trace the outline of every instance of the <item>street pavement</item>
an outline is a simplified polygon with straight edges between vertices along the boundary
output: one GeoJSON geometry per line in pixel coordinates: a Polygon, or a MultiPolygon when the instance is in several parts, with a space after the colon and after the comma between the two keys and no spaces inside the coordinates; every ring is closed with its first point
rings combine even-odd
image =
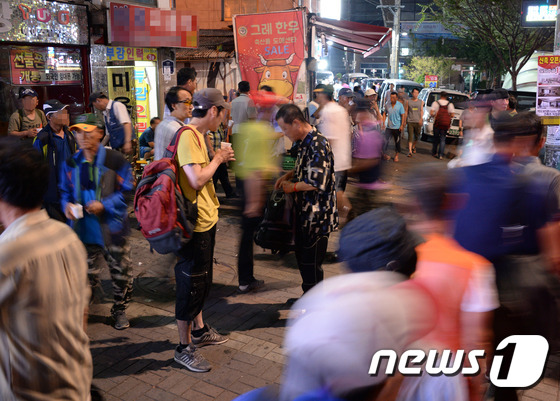
{"type": "MultiPolygon", "coordinates": [[[[221,207],[215,246],[214,283],[203,311],[204,320],[220,332],[229,336],[229,341],[222,345],[201,348],[201,353],[214,367],[209,373],[192,373],[173,361],[173,351],[179,340],[174,315],[174,288],[173,273],[174,257],[150,252],[148,243],[135,228],[131,237],[134,278],[134,295],[127,312],[131,325],[129,329],[118,331],[113,328],[110,321],[111,285],[108,271],[103,274],[103,285],[108,296],[103,302],[91,305],[87,332],[90,338],[94,365],[94,384],[100,391],[105,400],[148,401],[186,400],[193,401],[227,401],[255,388],[280,383],[285,360],[282,347],[289,308],[285,303],[287,299],[301,296],[301,280],[293,252],[282,257],[255,246],[255,277],[265,280],[266,286],[259,292],[241,295],[236,293],[237,285],[236,263],[238,242],[240,234],[240,204],[238,200],[224,200],[221,207]]],[[[409,197],[401,179],[419,163],[434,162],[434,168],[445,168],[445,162],[431,158],[429,144],[419,142],[418,151],[411,159],[401,154],[399,163],[384,162],[385,179],[392,185],[381,193],[382,203],[402,204],[409,197]]],[[[551,356],[546,376],[537,387],[524,392],[522,400],[560,400],[558,380],[560,376],[560,357],[551,356]]],[[[341,274],[345,267],[339,263],[325,263],[325,278],[341,274]]],[[[336,251],[339,233],[334,233],[329,242],[329,252],[336,251]]]]}

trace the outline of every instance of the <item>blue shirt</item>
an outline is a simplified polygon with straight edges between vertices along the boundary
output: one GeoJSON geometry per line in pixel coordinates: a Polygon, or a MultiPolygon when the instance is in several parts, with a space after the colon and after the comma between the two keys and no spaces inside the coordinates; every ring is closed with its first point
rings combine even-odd
{"type": "Polygon", "coordinates": [[[141,135],[139,139],[139,145],[143,147],[150,147],[149,141],[150,142],[154,142],[155,134],[151,127],[148,127],[141,135]]]}
{"type": "Polygon", "coordinates": [[[400,129],[402,122],[402,116],[405,112],[404,107],[398,100],[394,106],[389,103],[386,107],[387,118],[386,122],[387,128],[392,129],[400,129]]]}

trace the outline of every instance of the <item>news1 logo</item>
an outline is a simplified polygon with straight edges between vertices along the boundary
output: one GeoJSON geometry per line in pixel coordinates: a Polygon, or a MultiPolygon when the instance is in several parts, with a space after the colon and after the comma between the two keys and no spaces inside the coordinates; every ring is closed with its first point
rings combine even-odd
{"type": "MultiPolygon", "coordinates": [[[[506,338],[499,343],[494,354],[490,371],[490,380],[496,387],[505,387],[524,388],[532,386],[542,377],[550,345],[544,337],[536,335],[514,335],[506,338]]],[[[425,371],[428,375],[435,376],[443,375],[448,376],[454,376],[460,374],[467,376],[473,376],[480,373],[480,366],[477,359],[485,357],[485,350],[473,350],[466,354],[464,350],[456,350],[454,359],[451,350],[443,350],[441,357],[436,350],[430,350],[427,356],[423,350],[413,349],[404,352],[396,364],[398,358],[396,352],[392,350],[380,350],[373,355],[368,374],[374,376],[378,374],[382,359],[387,358],[386,375],[394,375],[396,366],[403,376],[418,376],[423,373],[421,365],[426,362],[425,371]],[[464,367],[463,363],[466,356],[469,361],[470,367],[464,367]]]]}

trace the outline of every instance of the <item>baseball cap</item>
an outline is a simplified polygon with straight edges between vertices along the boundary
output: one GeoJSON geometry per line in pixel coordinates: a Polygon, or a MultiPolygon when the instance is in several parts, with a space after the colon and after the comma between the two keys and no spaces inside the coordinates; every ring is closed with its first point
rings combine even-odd
{"type": "Polygon", "coordinates": [[[45,116],[62,110],[68,107],[68,105],[66,105],[62,104],[59,100],[55,99],[51,99],[51,100],[46,101],[43,106],[43,111],[45,112],[45,116]]]}
{"type": "Polygon", "coordinates": [[[28,89],[30,88],[23,90],[20,95],[21,100],[22,99],[27,96],[30,96],[38,98],[38,96],[37,92],[32,89],[28,89]]]}
{"type": "Polygon", "coordinates": [[[381,270],[390,270],[409,275],[415,270],[416,256],[415,247],[423,242],[422,238],[408,231],[405,221],[399,214],[389,207],[382,207],[361,215],[346,225],[340,234],[339,256],[347,265],[352,272],[363,272],[381,270]]]}
{"type": "Polygon", "coordinates": [[[331,94],[331,96],[334,92],[334,87],[331,85],[323,84],[319,84],[315,87],[314,92],[317,93],[324,93],[331,94]]]}
{"type": "Polygon", "coordinates": [[[107,96],[104,92],[100,91],[96,91],[98,92],[93,92],[89,97],[89,103],[91,104],[97,100],[98,98],[107,97],[107,96]]]}
{"type": "Polygon", "coordinates": [[[356,94],[349,88],[343,88],[339,90],[338,94],[339,98],[340,96],[355,97],[356,94]]]}
{"type": "Polygon", "coordinates": [[[86,113],[88,114],[83,114],[77,117],[74,122],[70,127],[71,130],[76,128],[86,132],[91,132],[98,128],[104,130],[104,126],[102,121],[93,113],[86,113]]]}
{"type": "Polygon", "coordinates": [[[371,96],[376,94],[375,90],[371,88],[369,88],[365,91],[364,96],[371,96]]]}
{"type": "Polygon", "coordinates": [[[231,107],[224,99],[222,93],[218,89],[214,88],[206,88],[199,91],[195,92],[193,99],[193,105],[194,109],[203,110],[207,110],[214,106],[220,106],[225,108],[229,110],[231,107]]]}

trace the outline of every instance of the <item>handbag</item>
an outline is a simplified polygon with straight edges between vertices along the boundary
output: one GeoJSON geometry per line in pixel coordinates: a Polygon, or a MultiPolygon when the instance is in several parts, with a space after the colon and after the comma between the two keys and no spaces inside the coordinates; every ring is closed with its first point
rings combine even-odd
{"type": "Polygon", "coordinates": [[[274,190],[267,202],[262,222],[259,225],[255,234],[254,240],[257,245],[265,249],[270,249],[276,251],[288,252],[295,249],[295,229],[296,219],[294,198],[291,194],[287,194],[280,190],[274,190]]]}

